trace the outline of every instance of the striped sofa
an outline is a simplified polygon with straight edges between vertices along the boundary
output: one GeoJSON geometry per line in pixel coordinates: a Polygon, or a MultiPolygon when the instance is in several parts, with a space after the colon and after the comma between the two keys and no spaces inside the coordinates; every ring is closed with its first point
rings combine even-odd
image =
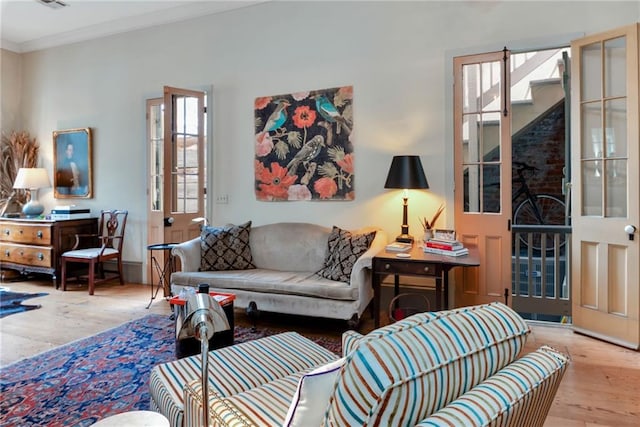
{"type": "MultiPolygon", "coordinates": [[[[504,304],[493,303],[433,313],[421,313],[363,335],[350,330],[343,335],[344,364],[339,370],[327,403],[313,402],[324,407],[322,419],[314,424],[328,426],[459,426],[480,425],[542,426],[568,363],[568,357],[545,346],[518,359],[530,329],[519,315],[504,304]]],[[[289,332],[210,352],[210,400],[208,404],[214,425],[241,426],[278,426],[283,424],[301,378],[319,366],[335,361],[339,357],[296,333],[289,332]]],[[[154,367],[151,376],[151,407],[169,418],[173,426],[202,426],[202,409],[198,357],[192,357],[154,367]]]]}

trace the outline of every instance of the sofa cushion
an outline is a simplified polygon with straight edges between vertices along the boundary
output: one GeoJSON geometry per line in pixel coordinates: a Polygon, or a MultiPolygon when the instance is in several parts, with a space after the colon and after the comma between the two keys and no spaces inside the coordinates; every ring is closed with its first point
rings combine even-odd
{"type": "Polygon", "coordinates": [[[359,299],[359,289],[351,286],[347,283],[328,280],[320,277],[313,273],[300,273],[257,268],[248,270],[232,270],[212,272],[177,272],[172,274],[172,283],[176,285],[197,287],[201,283],[208,283],[211,289],[215,289],[225,292],[244,291],[271,294],[276,298],[280,295],[294,295],[335,300],[352,301],[359,299]]]}
{"type": "Polygon", "coordinates": [[[335,393],[331,398],[325,424],[330,425],[413,425],[445,406],[456,397],[464,393],[514,360],[524,345],[529,328],[520,316],[504,304],[494,303],[435,313],[421,313],[375,331],[359,340],[347,355],[345,365],[339,375],[335,393]]]}
{"type": "Polygon", "coordinates": [[[320,425],[322,421],[340,369],[344,364],[344,358],[342,358],[319,367],[307,373],[300,378],[298,385],[285,419],[283,426],[296,426],[305,427],[311,425],[320,425]]]}
{"type": "Polygon", "coordinates": [[[241,225],[228,224],[221,227],[215,227],[209,226],[203,227],[201,234],[201,260],[200,271],[241,270],[254,268],[250,246],[250,240],[251,220],[241,225]]]}
{"type": "Polygon", "coordinates": [[[360,256],[367,251],[375,237],[376,231],[360,234],[356,234],[338,227],[334,226],[328,240],[328,246],[323,268],[319,270],[317,274],[327,279],[349,283],[352,270],[354,265],[360,256]]]}

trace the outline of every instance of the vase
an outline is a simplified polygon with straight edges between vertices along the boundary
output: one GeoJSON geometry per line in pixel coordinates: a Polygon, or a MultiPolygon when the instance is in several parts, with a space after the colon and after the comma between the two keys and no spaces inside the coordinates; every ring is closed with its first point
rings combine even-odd
{"type": "Polygon", "coordinates": [[[424,230],[423,241],[425,241],[425,242],[433,238],[433,230],[431,229],[426,229],[428,230],[424,230]]]}

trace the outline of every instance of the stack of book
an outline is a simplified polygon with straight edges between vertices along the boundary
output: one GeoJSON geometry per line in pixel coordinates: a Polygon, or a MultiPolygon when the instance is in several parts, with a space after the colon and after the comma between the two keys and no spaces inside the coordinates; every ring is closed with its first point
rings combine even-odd
{"type": "Polygon", "coordinates": [[[462,243],[456,240],[449,240],[431,239],[424,242],[423,250],[427,253],[431,253],[450,256],[458,256],[467,255],[469,252],[468,248],[465,248],[462,243]]]}
{"type": "Polygon", "coordinates": [[[50,217],[53,220],[82,219],[85,218],[90,218],[91,214],[90,209],[86,208],[80,208],[74,205],[66,206],[56,206],[51,210],[50,217]]]}

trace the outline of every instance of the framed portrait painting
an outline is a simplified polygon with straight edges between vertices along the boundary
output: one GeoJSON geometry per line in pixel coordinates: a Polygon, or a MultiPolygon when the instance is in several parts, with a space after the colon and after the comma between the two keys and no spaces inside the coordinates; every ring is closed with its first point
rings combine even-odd
{"type": "Polygon", "coordinates": [[[54,190],[55,198],[89,198],[93,197],[92,168],[92,140],[90,128],[79,128],[53,132],[54,164],[54,190]]]}

